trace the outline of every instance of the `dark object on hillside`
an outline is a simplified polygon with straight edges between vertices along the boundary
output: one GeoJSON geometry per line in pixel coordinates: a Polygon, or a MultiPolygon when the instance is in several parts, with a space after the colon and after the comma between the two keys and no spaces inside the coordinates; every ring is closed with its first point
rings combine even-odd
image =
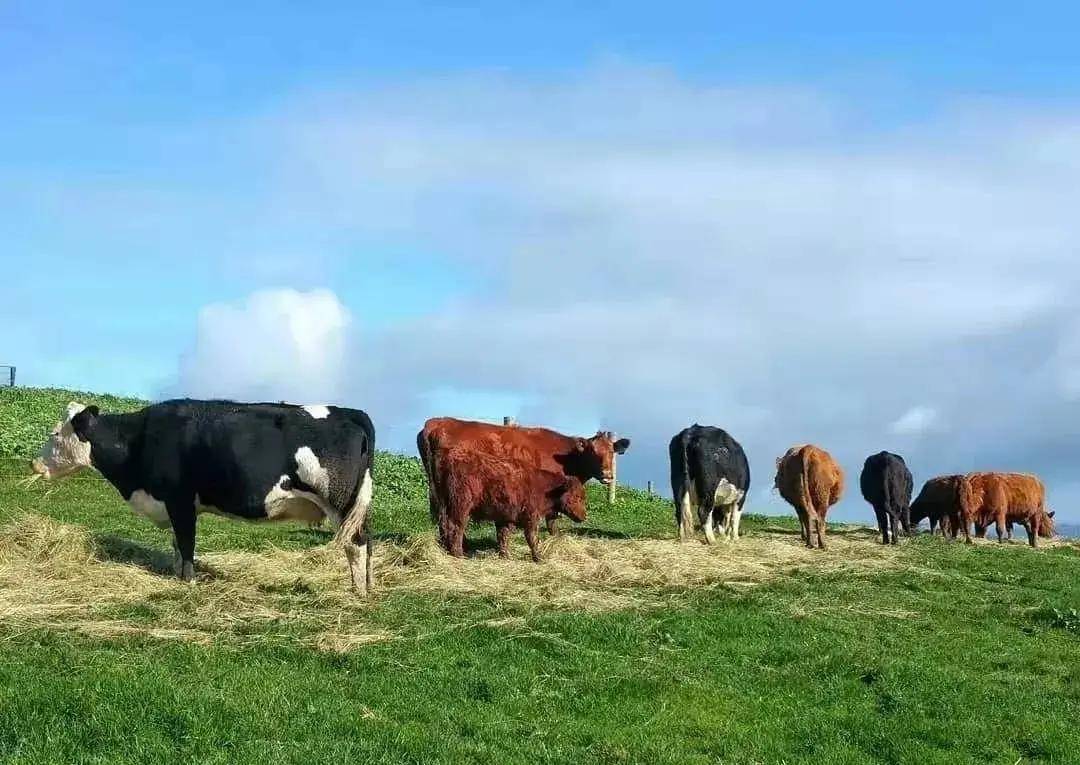
{"type": "Polygon", "coordinates": [[[885,451],[867,457],[860,478],[860,486],[863,497],[873,507],[884,544],[898,544],[899,528],[902,527],[905,534],[911,534],[910,507],[914,479],[902,456],[885,451]]]}
{"type": "Polygon", "coordinates": [[[675,511],[675,521],[681,542],[693,536],[695,524],[703,529],[709,544],[715,542],[714,527],[733,541],[738,539],[741,515],[750,483],[750,471],[747,458],[740,444],[721,428],[696,424],[683,430],[671,439],[669,447],[672,492],[675,511]]]}

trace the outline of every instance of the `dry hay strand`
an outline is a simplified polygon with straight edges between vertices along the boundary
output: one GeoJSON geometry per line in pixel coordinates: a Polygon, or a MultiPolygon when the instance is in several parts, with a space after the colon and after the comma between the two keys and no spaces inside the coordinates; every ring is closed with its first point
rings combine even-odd
{"type": "MultiPolygon", "coordinates": [[[[162,555],[107,552],[85,529],[27,513],[0,530],[0,626],[7,637],[31,629],[64,629],[103,639],[134,635],[155,639],[244,644],[267,638],[258,632],[282,628],[317,650],[339,652],[399,637],[374,627],[368,614],[372,602],[351,592],[344,556],[336,544],[302,550],[204,553],[197,560],[198,582],[192,587],[158,567],[130,562],[162,555]]],[[[533,564],[519,539],[512,545],[510,560],[500,559],[494,550],[458,560],[442,552],[432,533],[416,535],[400,543],[382,542],[374,550],[375,595],[402,590],[440,596],[481,597],[524,607],[596,612],[654,607],[686,589],[703,587],[746,588],[798,571],[862,571],[895,565],[901,552],[875,542],[872,530],[856,529],[830,535],[828,551],[808,550],[797,535],[781,530],[754,532],[737,542],[707,546],[699,541],[680,543],[672,539],[611,539],[566,533],[541,543],[542,564],[533,564]]],[[[520,624],[497,620],[490,625],[513,629],[520,624]]]]}
{"type": "Polygon", "coordinates": [[[377,565],[380,587],[446,594],[495,598],[525,605],[541,605],[565,610],[604,611],[651,605],[673,592],[702,587],[725,587],[733,589],[751,587],[798,570],[829,571],[862,571],[895,565],[900,554],[897,548],[875,543],[873,531],[854,526],[828,538],[829,550],[809,550],[795,533],[780,531],[754,533],[735,542],[708,546],[697,540],[681,544],[673,539],[612,539],[566,534],[543,540],[540,550],[543,562],[537,565],[529,559],[523,545],[512,545],[510,560],[500,559],[494,551],[479,553],[470,558],[458,559],[444,554],[432,534],[413,537],[403,544],[380,547],[377,565]]]}
{"type": "Polygon", "coordinates": [[[163,571],[109,558],[86,529],[27,513],[0,529],[0,623],[7,637],[32,629],[66,629],[93,637],[110,638],[129,635],[207,643],[221,639],[238,643],[251,642],[250,633],[274,625],[286,625],[314,635],[312,645],[340,651],[340,646],[384,639],[382,633],[362,628],[365,603],[347,589],[346,571],[341,551],[327,548],[295,551],[208,553],[198,559],[199,582],[192,586],[163,571]]]}

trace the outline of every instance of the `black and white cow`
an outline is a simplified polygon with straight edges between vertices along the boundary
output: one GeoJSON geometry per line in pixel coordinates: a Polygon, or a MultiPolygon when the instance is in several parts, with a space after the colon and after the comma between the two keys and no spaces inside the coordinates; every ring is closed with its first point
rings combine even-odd
{"type": "Polygon", "coordinates": [[[739,539],[739,526],[743,507],[750,482],[749,464],[742,447],[726,432],[719,428],[696,424],[683,430],[672,439],[669,447],[672,489],[675,508],[675,519],[681,542],[693,536],[696,510],[697,522],[704,530],[708,543],[715,542],[714,523],[721,533],[733,540],[739,539]]]}
{"type": "Polygon", "coordinates": [[[344,546],[354,589],[366,592],[371,576],[371,544],[366,519],[372,495],[373,424],[363,411],[337,407],[237,403],[226,401],[175,400],[154,404],[130,414],[102,414],[97,407],[72,402],[32,465],[34,472],[48,478],[64,476],[93,466],[117,489],[137,514],[145,516],[161,529],[173,529],[177,575],[187,581],[193,580],[196,521],[199,512],[210,512],[245,520],[298,520],[312,522],[328,519],[344,546]],[[358,581],[357,566],[364,568],[363,588],[358,581]]]}
{"type": "Polygon", "coordinates": [[[899,529],[901,525],[906,534],[911,534],[910,507],[913,489],[913,477],[902,456],[885,451],[867,457],[860,479],[860,486],[864,499],[873,506],[882,539],[883,544],[898,544],[899,529]]]}

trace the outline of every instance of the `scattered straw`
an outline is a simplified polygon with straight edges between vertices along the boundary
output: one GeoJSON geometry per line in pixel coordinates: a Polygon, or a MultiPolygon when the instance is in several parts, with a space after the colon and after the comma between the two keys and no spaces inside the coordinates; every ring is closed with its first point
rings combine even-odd
{"type": "MultiPolygon", "coordinates": [[[[511,560],[500,559],[492,549],[461,560],[445,555],[431,534],[418,535],[400,543],[385,542],[375,545],[375,600],[360,599],[349,589],[346,563],[340,550],[333,545],[298,551],[271,549],[260,552],[206,553],[197,560],[199,580],[193,587],[171,576],[171,559],[128,542],[104,544],[83,528],[27,513],[0,530],[0,622],[7,637],[31,629],[66,629],[99,638],[138,635],[165,640],[248,643],[267,630],[282,628],[318,650],[341,653],[368,644],[399,638],[372,624],[370,605],[387,592],[408,591],[440,596],[481,597],[513,604],[515,611],[543,608],[592,612],[655,607],[688,588],[715,587],[739,591],[796,571],[864,571],[896,565],[901,551],[877,544],[871,531],[854,528],[830,535],[828,551],[808,550],[796,535],[779,528],[753,532],[735,544],[723,543],[710,547],[698,541],[681,544],[671,539],[613,539],[567,534],[541,542],[542,564],[532,563],[519,539],[511,546],[511,560]]],[[[526,625],[518,613],[479,624],[513,630],[526,625]]]]}

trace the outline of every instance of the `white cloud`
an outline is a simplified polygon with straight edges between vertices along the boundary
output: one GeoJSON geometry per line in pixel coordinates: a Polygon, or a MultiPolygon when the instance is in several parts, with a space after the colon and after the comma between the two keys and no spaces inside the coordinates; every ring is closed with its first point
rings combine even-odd
{"type": "MultiPolygon", "coordinates": [[[[551,82],[495,76],[470,76],[330,93],[293,104],[274,120],[253,123],[273,152],[275,187],[258,189],[260,221],[283,217],[314,242],[332,242],[337,256],[319,252],[322,272],[363,274],[366,241],[432,254],[483,287],[467,292],[446,284],[451,299],[412,318],[388,323],[340,362],[301,363],[305,351],[264,343],[233,352],[243,338],[290,322],[243,305],[200,319],[199,342],[183,376],[190,390],[250,397],[270,380],[284,392],[257,395],[305,400],[343,398],[372,412],[384,446],[409,450],[418,423],[463,391],[474,417],[484,405],[520,401],[522,422],[604,424],[635,439],[619,473],[625,479],[665,483],[667,439],[692,421],[724,425],[748,448],[756,486],[768,487],[774,457],[793,443],[816,441],[837,455],[853,479],[867,454],[898,446],[883,441],[881,412],[904,413],[886,428],[885,439],[933,432],[935,437],[900,442],[917,478],[984,467],[1043,472],[1052,486],[1080,456],[1068,435],[1080,356],[1070,343],[1080,271],[1074,250],[1080,238],[1080,114],[1023,104],[992,104],[922,116],[917,124],[885,124],[854,105],[809,90],[714,87],[653,70],[607,67],[551,82]],[[214,339],[216,325],[237,326],[229,341],[214,339]]],[[[851,515],[866,515],[855,490],[846,502],[851,515]]],[[[331,347],[348,333],[341,327],[329,332],[331,347]]],[[[259,232],[256,245],[273,238],[272,227],[259,232]]]]}
{"type": "Polygon", "coordinates": [[[910,408],[899,418],[890,425],[889,429],[891,433],[898,435],[911,435],[915,436],[922,435],[937,428],[939,420],[939,415],[936,409],[923,405],[918,405],[910,408]]]}
{"type": "Polygon", "coordinates": [[[194,347],[181,360],[180,379],[183,392],[196,397],[222,397],[243,400],[285,400],[303,403],[333,402],[344,397],[349,382],[345,374],[351,316],[332,291],[324,290],[303,292],[287,289],[268,289],[253,293],[242,302],[211,304],[199,312],[194,347]]]}

